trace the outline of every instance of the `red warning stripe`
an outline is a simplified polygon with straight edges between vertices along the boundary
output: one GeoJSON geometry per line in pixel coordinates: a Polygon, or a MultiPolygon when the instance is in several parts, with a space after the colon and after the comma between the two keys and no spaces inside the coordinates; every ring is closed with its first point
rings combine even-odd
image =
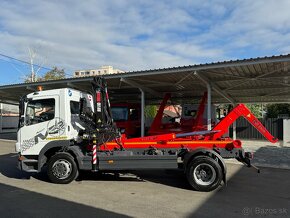
{"type": "Polygon", "coordinates": [[[97,162],[97,150],[96,152],[97,148],[96,150],[97,146],[95,145],[93,145],[93,164],[96,164],[97,162]]]}
{"type": "Polygon", "coordinates": [[[97,102],[101,102],[101,93],[100,92],[96,92],[96,100],[97,102]]]}

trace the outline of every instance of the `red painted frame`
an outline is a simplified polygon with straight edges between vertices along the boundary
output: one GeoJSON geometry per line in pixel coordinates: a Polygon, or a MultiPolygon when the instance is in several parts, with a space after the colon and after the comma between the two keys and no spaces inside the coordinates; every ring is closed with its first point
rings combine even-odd
{"type": "Polygon", "coordinates": [[[196,134],[196,132],[192,132],[192,136],[182,137],[177,137],[177,134],[173,133],[157,135],[135,138],[127,139],[124,134],[118,142],[115,141],[106,143],[100,146],[98,150],[107,150],[118,149],[121,142],[123,148],[128,149],[148,149],[152,148],[161,149],[178,149],[185,148],[190,150],[200,148],[214,149],[215,148],[227,148],[225,149],[241,148],[241,142],[238,140],[233,140],[229,138],[224,138],[222,137],[228,130],[231,124],[240,117],[242,116],[246,118],[266,139],[273,143],[277,142],[279,140],[271,135],[268,131],[263,125],[251,112],[245,105],[239,104],[210,131],[205,131],[200,134],[196,134]]]}

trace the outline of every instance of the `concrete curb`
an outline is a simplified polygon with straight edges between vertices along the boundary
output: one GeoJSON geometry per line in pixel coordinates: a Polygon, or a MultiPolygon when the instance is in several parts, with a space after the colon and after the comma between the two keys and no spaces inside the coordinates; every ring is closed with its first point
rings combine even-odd
{"type": "Polygon", "coordinates": [[[6,142],[15,142],[16,144],[17,140],[4,139],[0,139],[0,143],[1,141],[6,142]]]}

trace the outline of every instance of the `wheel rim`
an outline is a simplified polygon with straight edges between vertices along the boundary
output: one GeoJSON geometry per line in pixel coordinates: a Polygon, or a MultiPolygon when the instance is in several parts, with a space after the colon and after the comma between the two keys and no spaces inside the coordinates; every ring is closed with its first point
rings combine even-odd
{"type": "Polygon", "coordinates": [[[196,166],[193,172],[193,175],[194,179],[198,185],[206,186],[210,185],[215,181],[216,177],[216,172],[214,168],[210,165],[206,163],[203,163],[196,166]]]}
{"type": "Polygon", "coordinates": [[[72,166],[70,162],[64,159],[60,159],[55,162],[52,167],[52,172],[55,177],[59,179],[65,179],[69,177],[72,171],[72,166]]]}

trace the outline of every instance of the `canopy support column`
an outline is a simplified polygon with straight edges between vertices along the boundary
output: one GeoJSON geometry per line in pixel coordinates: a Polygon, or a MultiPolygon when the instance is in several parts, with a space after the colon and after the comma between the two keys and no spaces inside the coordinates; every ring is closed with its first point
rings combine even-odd
{"type": "MultiPolygon", "coordinates": [[[[195,76],[205,83],[207,87],[208,97],[207,114],[208,112],[207,127],[209,131],[211,128],[211,113],[209,115],[209,112],[211,112],[211,92],[212,89],[220,95],[224,97],[226,99],[232,104],[235,105],[235,103],[234,99],[225,92],[219,88],[216,84],[211,84],[209,80],[205,75],[201,74],[199,74],[196,70],[194,73],[195,76]]],[[[233,138],[236,139],[236,122],[234,122],[233,125],[233,138]]]]}
{"type": "Polygon", "coordinates": [[[234,121],[232,125],[233,127],[233,140],[236,140],[236,121],[234,121]]]}
{"type": "Polygon", "coordinates": [[[211,88],[211,84],[209,83],[205,84],[207,85],[207,130],[211,130],[212,129],[211,124],[212,123],[211,120],[212,118],[211,117],[212,113],[211,108],[212,110],[211,103],[211,93],[212,95],[211,90],[212,90],[211,88]]]}
{"type": "Polygon", "coordinates": [[[207,130],[211,130],[212,129],[211,124],[212,123],[211,120],[212,110],[211,112],[212,106],[211,108],[212,102],[211,103],[212,88],[211,84],[206,77],[205,79],[204,77],[200,75],[195,71],[194,74],[196,76],[203,82],[204,82],[207,88],[207,130]]]}
{"type": "Polygon", "coordinates": [[[142,86],[135,82],[124,78],[121,78],[120,81],[123,82],[127,83],[127,84],[131,85],[131,86],[139,89],[141,93],[141,137],[144,137],[145,133],[145,94],[144,90],[155,93],[153,90],[144,88],[142,86]]]}
{"type": "Polygon", "coordinates": [[[141,93],[141,137],[144,137],[145,129],[145,112],[144,114],[145,108],[145,95],[144,91],[140,88],[139,89],[141,93]]]}

